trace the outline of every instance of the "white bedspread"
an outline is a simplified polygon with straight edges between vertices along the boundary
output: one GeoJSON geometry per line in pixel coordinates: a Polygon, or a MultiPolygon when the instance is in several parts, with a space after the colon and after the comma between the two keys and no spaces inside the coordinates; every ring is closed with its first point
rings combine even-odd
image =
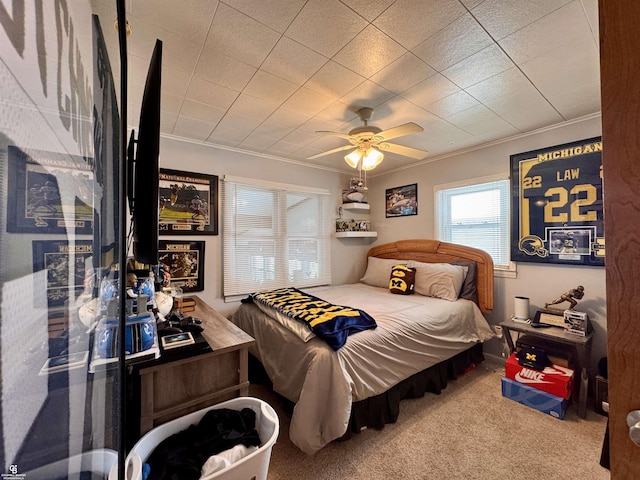
{"type": "Polygon", "coordinates": [[[331,441],[342,436],[347,430],[352,403],[384,392],[401,381],[416,373],[451,357],[477,343],[493,337],[492,331],[476,304],[465,299],[454,302],[417,295],[395,295],[384,289],[359,283],[334,287],[322,287],[303,290],[335,304],[361,308],[376,320],[378,328],[351,335],[344,346],[336,352],[320,339],[314,337],[306,343],[277,322],[271,320],[253,304],[243,304],[230,320],[255,338],[256,343],[251,351],[263,364],[277,392],[296,403],[291,421],[290,436],[293,443],[306,453],[313,454],[331,441]]]}

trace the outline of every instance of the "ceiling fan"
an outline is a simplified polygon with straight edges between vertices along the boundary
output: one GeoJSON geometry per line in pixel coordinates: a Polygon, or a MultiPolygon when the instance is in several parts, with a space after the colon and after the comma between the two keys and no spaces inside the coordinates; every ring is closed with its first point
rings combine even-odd
{"type": "Polygon", "coordinates": [[[367,125],[373,113],[373,108],[364,107],[358,110],[357,114],[363,122],[364,126],[354,128],[346,134],[328,131],[318,131],[317,133],[327,134],[337,136],[348,140],[350,144],[307,157],[310,160],[341,151],[356,148],[345,156],[345,160],[351,167],[360,170],[371,170],[381,163],[384,157],[383,152],[389,152],[417,159],[421,159],[428,155],[427,151],[387,142],[392,139],[423,131],[423,127],[411,122],[400,125],[383,131],[379,127],[367,125]]]}

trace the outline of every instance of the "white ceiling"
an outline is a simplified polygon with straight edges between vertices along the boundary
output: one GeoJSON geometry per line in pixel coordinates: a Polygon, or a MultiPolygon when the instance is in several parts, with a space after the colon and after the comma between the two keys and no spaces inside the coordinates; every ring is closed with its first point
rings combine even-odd
{"type": "MultiPolygon", "coordinates": [[[[306,157],[346,144],[344,139],[315,133],[320,129],[344,133],[362,124],[355,112],[363,106],[375,109],[370,124],[385,129],[410,121],[424,127],[424,132],[396,139],[397,143],[429,151],[430,158],[600,112],[599,54],[597,0],[182,0],[126,0],[127,16],[133,32],[128,39],[129,79],[129,125],[137,125],[144,82],[155,39],[163,40],[162,105],[161,130],[165,134],[347,171],[342,152],[308,161],[306,157]]],[[[387,154],[375,174],[418,162],[414,159],[387,154]]],[[[103,27],[112,58],[117,58],[115,29],[103,27]]],[[[95,12],[113,10],[113,0],[93,0],[95,12]]]]}

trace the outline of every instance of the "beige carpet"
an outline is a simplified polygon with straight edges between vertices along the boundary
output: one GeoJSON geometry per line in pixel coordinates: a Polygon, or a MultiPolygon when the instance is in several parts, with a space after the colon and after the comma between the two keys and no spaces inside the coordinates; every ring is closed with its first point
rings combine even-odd
{"type": "Polygon", "coordinates": [[[571,479],[590,480],[610,479],[609,471],[598,465],[607,419],[589,410],[586,419],[579,419],[576,405],[571,405],[564,420],[559,420],[503,397],[501,393],[501,377],[505,374],[502,366],[485,361],[469,373],[448,385],[441,395],[427,394],[423,398],[403,400],[397,423],[388,425],[382,430],[366,430],[345,442],[334,442],[313,456],[305,455],[288,440],[290,415],[283,411],[276,397],[263,386],[251,385],[250,394],[265,400],[275,408],[280,418],[280,437],[273,447],[268,480],[319,479],[390,480],[428,479],[519,480],[571,479]]]}

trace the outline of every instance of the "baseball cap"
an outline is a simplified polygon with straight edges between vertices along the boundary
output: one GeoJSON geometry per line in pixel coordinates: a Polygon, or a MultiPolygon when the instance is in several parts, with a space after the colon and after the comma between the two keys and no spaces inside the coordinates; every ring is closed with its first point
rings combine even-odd
{"type": "Polygon", "coordinates": [[[516,355],[519,365],[532,369],[540,371],[544,370],[546,366],[551,366],[552,364],[544,350],[532,347],[522,347],[516,355]]]}

